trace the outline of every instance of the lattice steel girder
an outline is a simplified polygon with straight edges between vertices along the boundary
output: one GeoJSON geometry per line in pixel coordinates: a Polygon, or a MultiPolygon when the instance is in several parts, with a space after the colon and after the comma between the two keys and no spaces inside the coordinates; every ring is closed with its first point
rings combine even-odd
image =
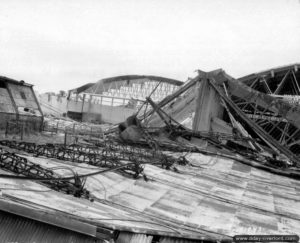
{"type": "Polygon", "coordinates": [[[162,165],[162,167],[169,168],[179,160],[172,156],[164,154],[159,151],[155,151],[147,149],[142,149],[137,147],[124,144],[116,143],[112,141],[105,140],[95,146],[81,145],[71,144],[73,145],[66,146],[59,144],[48,144],[38,145],[31,143],[21,142],[6,140],[0,140],[0,145],[7,146],[11,148],[23,150],[27,152],[35,154],[35,156],[45,156],[50,158],[54,158],[62,160],[66,160],[78,163],[84,163],[99,167],[112,168],[118,167],[118,166],[127,164],[129,165],[119,171],[128,175],[133,175],[136,179],[143,171],[141,164],[150,163],[158,163],[162,165]]]}
{"type": "MultiPolygon", "coordinates": [[[[72,194],[77,197],[82,197],[89,198],[89,191],[84,188],[84,182],[78,178],[74,180],[74,182],[71,181],[59,180],[59,175],[55,174],[54,171],[48,168],[47,169],[37,164],[31,162],[26,159],[13,153],[8,152],[0,148],[0,168],[4,170],[23,175],[29,177],[40,179],[48,179],[50,180],[40,182],[53,189],[57,191],[61,191],[68,194],[72,194]]],[[[31,144],[28,145],[31,146],[31,144]]]]}
{"type": "Polygon", "coordinates": [[[300,129],[300,106],[293,106],[284,101],[257,91],[235,80],[231,79],[232,80],[228,80],[229,91],[231,95],[233,95],[245,100],[258,105],[275,113],[284,118],[296,127],[300,129]]]}
{"type": "Polygon", "coordinates": [[[300,95],[300,88],[298,89],[300,85],[299,81],[300,75],[299,69],[300,63],[295,64],[274,68],[260,72],[251,74],[240,78],[237,80],[243,83],[254,89],[267,94],[267,90],[265,89],[265,85],[262,80],[263,77],[270,88],[272,95],[300,95]],[[296,80],[295,78],[296,75],[296,80]]]}
{"type": "Polygon", "coordinates": [[[289,70],[288,70],[278,85],[276,90],[275,90],[274,94],[279,94],[279,93],[284,85],[287,79],[287,78],[289,75],[291,71],[289,70]]]}
{"type": "MultiPolygon", "coordinates": [[[[266,107],[264,108],[257,105],[257,104],[250,100],[246,101],[243,99],[239,97],[240,98],[235,98],[232,100],[236,103],[235,104],[239,106],[244,113],[246,113],[247,117],[253,120],[269,134],[274,138],[279,140],[280,143],[283,144],[282,139],[284,137],[292,140],[292,142],[296,141],[298,139],[298,135],[294,137],[289,134],[287,129],[281,129],[279,126],[282,122],[289,126],[290,124],[291,123],[284,118],[273,112],[268,109],[270,107],[266,107]],[[273,124],[273,127],[269,130],[265,127],[259,122],[256,120],[269,120],[272,124],[272,120],[274,122],[278,122],[277,126],[273,124]],[[271,133],[274,131],[278,131],[282,134],[278,137],[271,133]],[[247,105],[240,105],[242,100],[243,101],[247,102],[247,105]],[[259,108],[259,112],[257,112],[257,108],[259,108]]],[[[297,143],[292,143],[292,145],[293,145],[297,143]]],[[[290,146],[287,147],[290,149],[290,146]]]]}
{"type": "MultiPolygon", "coordinates": [[[[271,136],[262,128],[253,121],[247,117],[245,113],[228,97],[227,97],[222,89],[218,86],[213,77],[212,76],[209,80],[211,85],[217,92],[226,102],[230,107],[232,109],[237,113],[239,117],[251,127],[256,134],[274,149],[274,153],[277,149],[279,151],[289,158],[292,162],[298,166],[300,166],[300,159],[292,152],[288,148],[283,146],[278,142],[271,136]]],[[[231,80],[227,80],[231,88],[230,92],[239,97],[247,100],[247,99],[251,100],[255,103],[262,104],[266,109],[273,100],[268,99],[269,102],[265,102],[262,95],[258,93],[256,96],[258,98],[251,98],[249,95],[254,93],[248,91],[254,91],[250,88],[245,86],[240,88],[238,87],[236,88],[232,85],[240,86],[236,80],[235,83],[231,77],[231,80]],[[241,93],[237,95],[239,89],[241,93]]],[[[297,118],[300,120],[300,117],[297,118]]]]}

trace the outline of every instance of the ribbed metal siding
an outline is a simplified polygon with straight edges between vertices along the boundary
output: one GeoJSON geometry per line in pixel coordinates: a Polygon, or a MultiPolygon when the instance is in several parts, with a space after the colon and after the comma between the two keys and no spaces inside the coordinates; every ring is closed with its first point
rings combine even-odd
{"type": "Polygon", "coordinates": [[[160,238],[160,239],[159,243],[189,243],[202,242],[200,241],[191,240],[183,239],[179,239],[167,237],[164,237],[160,238]]]}
{"type": "MultiPolygon", "coordinates": [[[[152,243],[153,237],[154,236],[148,236],[144,234],[140,234],[125,232],[121,232],[116,242],[117,243],[152,243]]],[[[200,241],[191,240],[185,239],[181,239],[169,237],[162,237],[159,239],[159,243],[191,243],[202,242],[200,241]]]]}
{"type": "Polygon", "coordinates": [[[30,243],[41,243],[39,242],[48,243],[102,243],[103,241],[95,239],[89,236],[67,230],[29,219],[0,211],[0,242],[7,242],[30,243]]]}
{"type": "Polygon", "coordinates": [[[121,232],[116,242],[117,243],[151,243],[153,238],[153,236],[148,236],[144,234],[137,234],[133,233],[121,232]]]}

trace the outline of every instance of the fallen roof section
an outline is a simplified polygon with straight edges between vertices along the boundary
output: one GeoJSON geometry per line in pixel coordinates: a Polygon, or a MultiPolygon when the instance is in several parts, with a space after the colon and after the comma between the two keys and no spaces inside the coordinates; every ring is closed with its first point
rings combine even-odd
{"type": "MultiPolygon", "coordinates": [[[[300,184],[298,180],[277,175],[246,165],[234,160],[192,153],[188,157],[192,164],[188,166],[175,166],[179,172],[167,170],[150,165],[145,165],[145,172],[149,181],[131,179],[113,172],[87,177],[86,185],[95,198],[94,202],[70,196],[53,191],[41,192],[46,189],[38,184],[28,181],[17,180],[0,179],[1,183],[7,185],[3,188],[2,200],[13,200],[21,204],[25,204],[29,207],[38,207],[42,210],[52,210],[59,214],[63,212],[70,217],[101,228],[145,234],[193,239],[221,240],[230,239],[233,235],[246,233],[251,234],[284,234],[288,233],[299,234],[300,224],[299,200],[300,184]]],[[[42,166],[71,168],[79,174],[95,170],[94,166],[76,165],[70,162],[43,158],[35,158],[30,156],[26,158],[42,166]]],[[[61,169],[62,175],[68,175],[68,170],[61,169]]]]}
{"type": "Polygon", "coordinates": [[[149,96],[145,100],[153,109],[142,111],[140,116],[132,116],[118,126],[118,130],[112,135],[101,138],[76,138],[81,143],[73,144],[62,144],[35,144],[5,140],[1,141],[2,150],[0,182],[3,186],[0,201],[6,211],[101,239],[113,239],[117,242],[174,242],[178,241],[189,242],[200,240],[211,242],[225,242],[232,241],[234,235],[247,234],[300,234],[300,183],[298,135],[298,122],[299,109],[291,106],[273,96],[254,90],[231,77],[222,70],[218,69],[210,72],[198,71],[198,75],[157,104],[149,96]],[[192,129],[185,127],[177,120],[184,118],[192,109],[194,113],[192,129]],[[229,127],[227,134],[213,131],[216,120],[222,126],[229,127]],[[283,130],[279,141],[274,133],[276,129],[283,130]],[[70,183],[70,187],[53,186],[66,181],[70,183]],[[41,176],[41,173],[34,174],[36,169],[41,172],[49,172],[51,176],[41,176]],[[265,123],[272,124],[271,130],[264,127],[265,123]],[[69,188],[74,188],[78,191],[87,193],[74,193],[69,188]],[[15,167],[15,161],[21,161],[25,163],[18,163],[15,167]],[[161,127],[153,126],[160,122],[161,127]]]}

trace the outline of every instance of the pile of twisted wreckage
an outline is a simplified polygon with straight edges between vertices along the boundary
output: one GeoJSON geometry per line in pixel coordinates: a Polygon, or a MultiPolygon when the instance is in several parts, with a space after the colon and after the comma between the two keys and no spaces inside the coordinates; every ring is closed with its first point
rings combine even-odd
{"type": "Polygon", "coordinates": [[[76,144],[41,144],[11,140],[0,140],[1,193],[0,200],[0,236],[7,241],[26,242],[210,242],[232,242],[235,235],[254,234],[300,234],[300,105],[289,101],[279,92],[285,89],[294,91],[290,95],[300,96],[298,64],[249,76],[237,81],[222,70],[208,72],[198,71],[198,75],[184,84],[176,91],[156,104],[149,94],[143,106],[135,115],[105,132],[103,138],[91,139],[79,139],[76,144]],[[296,80],[286,83],[289,78],[296,80]]]}

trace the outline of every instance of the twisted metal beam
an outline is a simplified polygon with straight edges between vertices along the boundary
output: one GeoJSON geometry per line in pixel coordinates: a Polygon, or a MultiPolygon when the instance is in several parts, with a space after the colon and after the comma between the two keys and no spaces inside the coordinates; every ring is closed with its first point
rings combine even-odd
{"type": "Polygon", "coordinates": [[[84,188],[85,179],[81,179],[76,177],[76,173],[74,174],[75,178],[74,181],[64,181],[56,180],[60,178],[53,170],[44,168],[41,166],[31,162],[24,158],[13,153],[8,152],[1,148],[0,149],[0,168],[7,171],[23,175],[27,177],[31,177],[45,179],[50,179],[41,183],[54,190],[74,195],[76,197],[80,197],[89,198],[89,191],[84,188]],[[52,181],[51,179],[56,179],[52,181]]]}

